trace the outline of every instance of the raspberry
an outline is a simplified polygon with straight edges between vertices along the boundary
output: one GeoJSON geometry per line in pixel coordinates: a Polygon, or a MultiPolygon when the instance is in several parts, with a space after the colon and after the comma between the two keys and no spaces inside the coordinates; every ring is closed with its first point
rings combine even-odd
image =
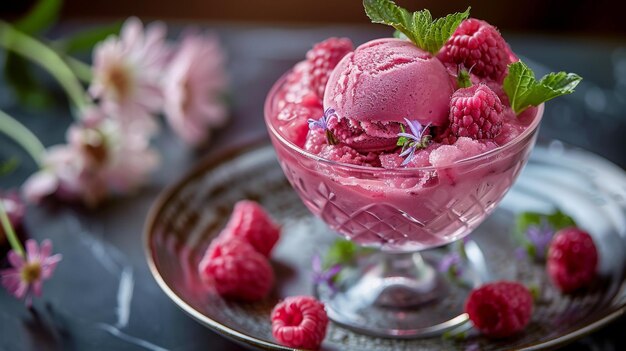
{"type": "Polygon", "coordinates": [[[328,318],[323,304],[312,297],[306,296],[297,296],[293,297],[289,297],[275,306],[271,314],[272,328],[272,333],[275,339],[283,345],[295,348],[318,349],[324,339],[328,322],[328,318]]]}
{"type": "Polygon", "coordinates": [[[313,48],[307,52],[306,57],[311,64],[309,73],[311,77],[311,89],[316,92],[320,98],[323,98],[325,89],[329,75],[343,57],[353,50],[353,44],[348,38],[329,38],[319,43],[315,44],[313,48]]]}
{"type": "Polygon", "coordinates": [[[456,65],[461,64],[478,76],[494,80],[498,82],[502,82],[506,75],[508,63],[518,60],[511,51],[509,47],[496,28],[484,21],[471,18],[462,22],[451,37],[442,48],[437,56],[445,65],[456,65]]]}
{"type": "Polygon", "coordinates": [[[533,299],[529,290],[521,284],[516,282],[501,281],[484,285],[479,288],[472,291],[469,296],[465,306],[465,310],[475,327],[488,337],[501,338],[507,337],[522,331],[530,321],[533,307],[533,299]]]}
{"type": "Polygon", "coordinates": [[[380,165],[378,156],[376,153],[370,152],[366,154],[362,154],[347,145],[341,144],[336,145],[327,145],[322,148],[318,155],[319,156],[326,159],[338,162],[362,166],[366,166],[379,167],[380,165]]]}
{"type": "Polygon", "coordinates": [[[318,96],[311,86],[311,76],[309,72],[311,71],[313,65],[305,60],[296,64],[292,72],[287,77],[284,88],[285,93],[283,97],[284,103],[291,103],[304,105],[306,107],[315,107],[322,108],[322,98],[318,96]]]}
{"type": "Polygon", "coordinates": [[[461,137],[469,137],[475,139],[493,139],[499,134],[503,123],[503,114],[504,107],[499,98],[486,84],[480,84],[458,90],[453,93],[450,103],[450,128],[454,136],[461,137]]]}
{"type": "Polygon", "coordinates": [[[434,132],[435,137],[434,139],[435,141],[444,145],[453,145],[457,140],[458,139],[456,135],[451,131],[449,127],[445,129],[443,129],[439,128],[439,130],[435,129],[435,134],[434,132]],[[440,130],[444,130],[442,132],[438,131],[440,130]]]}
{"type": "Polygon", "coordinates": [[[303,147],[306,141],[306,137],[309,130],[308,120],[309,118],[318,119],[324,114],[322,109],[317,107],[307,107],[297,104],[287,104],[279,113],[277,116],[277,121],[279,125],[278,129],[287,139],[299,147],[303,147]]]}
{"type": "Polygon", "coordinates": [[[598,262],[598,254],[591,236],[586,232],[574,227],[570,227],[561,230],[557,232],[548,249],[547,264],[547,271],[553,283],[564,293],[572,292],[590,284],[594,279],[598,262]]]}
{"type": "Polygon", "coordinates": [[[305,150],[310,152],[314,154],[319,154],[325,147],[328,143],[326,133],[322,130],[317,128],[309,130],[304,148],[305,150]]]}
{"type": "Polygon", "coordinates": [[[249,243],[258,252],[269,258],[272,249],[278,240],[280,235],[280,228],[257,202],[247,200],[243,200],[236,203],[232,214],[228,223],[220,236],[226,239],[235,238],[239,238],[249,243]]]}
{"type": "Polygon", "coordinates": [[[238,238],[231,238],[227,240],[219,238],[212,243],[199,265],[200,275],[206,281],[213,284],[218,293],[223,297],[246,301],[254,301],[263,299],[270,291],[274,282],[274,274],[268,260],[248,243],[238,238]]]}

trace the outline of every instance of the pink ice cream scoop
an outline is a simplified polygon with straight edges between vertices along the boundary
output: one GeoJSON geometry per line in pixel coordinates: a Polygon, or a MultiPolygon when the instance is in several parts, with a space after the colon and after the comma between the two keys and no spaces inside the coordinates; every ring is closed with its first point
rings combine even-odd
{"type": "Polygon", "coordinates": [[[359,151],[382,151],[394,148],[399,130],[399,123],[404,123],[405,118],[436,126],[445,124],[448,118],[450,97],[454,91],[449,74],[443,64],[435,57],[406,40],[389,38],[371,41],[362,45],[342,59],[329,77],[324,96],[324,108],[334,108],[338,117],[335,122],[328,125],[339,140],[359,151]]]}

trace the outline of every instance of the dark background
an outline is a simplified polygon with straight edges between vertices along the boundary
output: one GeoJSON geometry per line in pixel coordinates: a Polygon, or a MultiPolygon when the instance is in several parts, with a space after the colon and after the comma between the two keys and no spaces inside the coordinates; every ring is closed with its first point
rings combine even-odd
{"type": "MultiPolygon", "coordinates": [[[[145,18],[151,18],[204,21],[233,21],[287,23],[368,23],[368,19],[363,15],[361,0],[178,0],[174,1],[158,0],[66,0],[62,15],[62,19],[101,19],[122,18],[133,15],[145,18]]],[[[623,40],[626,33],[626,26],[624,19],[626,12],[626,2],[619,0],[590,0],[578,1],[520,0],[516,1],[496,0],[467,1],[459,0],[448,1],[434,0],[397,0],[397,4],[412,10],[427,8],[437,17],[453,12],[465,10],[469,3],[472,7],[472,16],[495,24],[504,31],[543,32],[553,34],[589,35],[609,37],[623,40]]],[[[1,0],[0,5],[0,15],[14,17],[26,11],[34,0],[1,0]]]]}
{"type": "MultiPolygon", "coordinates": [[[[4,292],[0,290],[0,351],[145,350],[145,343],[158,346],[158,350],[195,351],[206,350],[233,351],[241,348],[203,327],[181,312],[156,285],[146,265],[141,242],[141,232],[147,212],[162,189],[176,181],[202,158],[248,141],[267,137],[262,118],[263,100],[273,82],[305,54],[312,44],[330,36],[348,36],[358,43],[392,33],[388,27],[370,24],[358,0],[66,0],[59,23],[44,35],[54,38],[89,26],[135,15],[145,20],[162,19],[172,25],[174,34],[184,24],[195,22],[217,31],[228,53],[233,92],[230,124],[215,135],[208,149],[195,152],[186,147],[166,129],[155,142],[163,157],[162,167],[138,194],[108,202],[100,209],[30,207],[25,225],[36,239],[53,238],[55,249],[66,256],[52,280],[46,283],[44,299],[36,302],[37,314],[30,313],[4,292]],[[134,272],[135,285],[129,324],[114,335],[99,327],[103,323],[114,323],[118,277],[123,268],[134,272]],[[112,271],[105,270],[91,252],[99,247],[116,264],[112,271]]],[[[535,0],[510,2],[489,0],[472,3],[472,15],[498,25],[516,53],[527,59],[540,76],[550,69],[577,72],[585,78],[575,94],[555,100],[548,105],[541,129],[541,138],[556,138],[599,154],[626,169],[626,1],[545,1],[535,0]]],[[[0,108],[23,122],[48,146],[62,142],[71,118],[62,93],[54,82],[48,84],[60,103],[41,110],[17,104],[0,74],[0,108]]],[[[609,351],[626,350],[624,334],[626,321],[623,317],[614,323],[567,347],[568,351],[609,351]]],[[[18,186],[36,169],[27,156],[5,138],[0,136],[0,161],[17,154],[23,162],[10,177],[0,179],[0,189],[18,186]]],[[[397,3],[413,10],[427,7],[437,16],[466,9],[467,1],[418,1],[404,0],[397,3]]],[[[27,11],[34,0],[0,0],[0,19],[15,19],[27,11]]]]}

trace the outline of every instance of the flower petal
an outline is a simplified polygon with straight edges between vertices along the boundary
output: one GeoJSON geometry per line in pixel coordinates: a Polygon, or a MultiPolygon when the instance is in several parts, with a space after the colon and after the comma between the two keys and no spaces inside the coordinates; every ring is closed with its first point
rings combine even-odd
{"type": "Polygon", "coordinates": [[[10,250],[8,254],[8,260],[12,267],[19,270],[25,263],[25,261],[23,257],[13,250],[10,250]]]}
{"type": "Polygon", "coordinates": [[[43,285],[41,280],[38,280],[32,283],[32,290],[35,295],[39,297],[42,295],[42,285],[43,285]]]}
{"type": "Polygon", "coordinates": [[[398,137],[404,137],[415,141],[419,141],[419,139],[415,136],[411,134],[407,133],[397,133],[398,137]]]}
{"type": "Polygon", "coordinates": [[[342,266],[338,264],[333,266],[327,270],[326,275],[331,279],[337,275],[342,270],[342,266]]]}
{"type": "Polygon", "coordinates": [[[51,240],[47,239],[46,239],[41,242],[40,249],[40,257],[41,261],[45,260],[51,255],[52,251],[52,244],[51,240]]]}
{"type": "Polygon", "coordinates": [[[411,121],[406,118],[405,119],[406,123],[409,128],[414,136],[418,138],[420,137],[421,132],[422,128],[421,124],[418,123],[420,122],[415,121],[411,121]]]}
{"type": "Polygon", "coordinates": [[[41,277],[45,280],[50,278],[54,272],[58,263],[62,260],[62,256],[61,254],[57,254],[47,258],[42,264],[41,270],[41,277]]]}
{"type": "Polygon", "coordinates": [[[44,198],[55,193],[59,186],[59,180],[55,174],[47,170],[43,170],[31,175],[22,186],[22,190],[26,199],[30,202],[39,203],[44,198]]]}
{"type": "Polygon", "coordinates": [[[31,239],[28,239],[25,244],[26,248],[27,256],[26,260],[29,262],[36,261],[38,261],[40,258],[39,246],[35,240],[31,239]]]}
{"type": "Polygon", "coordinates": [[[12,292],[15,297],[20,298],[20,299],[24,297],[28,291],[29,285],[26,283],[20,280],[19,284],[16,289],[12,292]]]}

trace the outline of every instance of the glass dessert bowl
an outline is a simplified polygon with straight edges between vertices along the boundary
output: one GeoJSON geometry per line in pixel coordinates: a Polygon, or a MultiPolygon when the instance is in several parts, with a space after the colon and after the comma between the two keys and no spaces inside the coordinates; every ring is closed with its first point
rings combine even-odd
{"type": "MultiPolygon", "coordinates": [[[[526,129],[507,143],[481,154],[458,160],[445,166],[389,169],[350,164],[322,158],[296,145],[281,132],[277,124],[280,100],[287,78],[286,74],[272,87],[265,104],[265,121],[280,164],[288,180],[309,210],[324,221],[333,231],[360,245],[378,249],[370,261],[362,262],[350,279],[343,279],[336,292],[320,284],[315,287],[316,294],[326,305],[330,318],[340,324],[365,333],[382,336],[415,337],[437,334],[466,321],[461,304],[451,304],[448,299],[453,295],[466,294],[468,287],[454,286],[439,275],[426,251],[466,237],[492,212],[513,184],[526,163],[534,145],[543,112],[543,104],[528,111],[532,120],[526,129]]],[[[476,277],[469,285],[479,284],[480,278],[476,277]]]]}

